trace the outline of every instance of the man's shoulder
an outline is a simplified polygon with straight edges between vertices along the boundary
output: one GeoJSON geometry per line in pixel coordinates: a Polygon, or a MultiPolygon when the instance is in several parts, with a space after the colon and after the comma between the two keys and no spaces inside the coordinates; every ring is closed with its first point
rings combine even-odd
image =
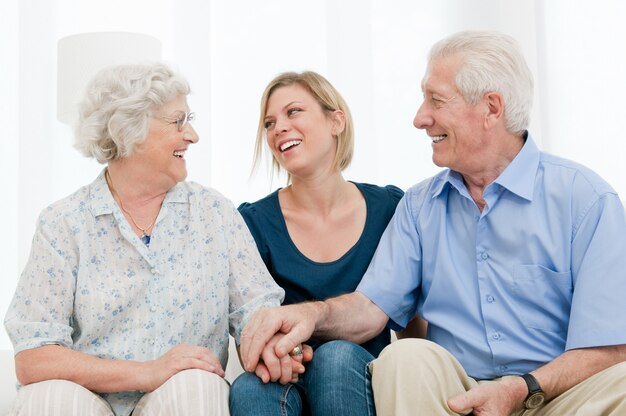
{"type": "Polygon", "coordinates": [[[574,188],[574,190],[592,192],[600,196],[606,194],[616,194],[616,192],[609,183],[593,170],[582,164],[568,159],[547,153],[541,151],[540,162],[540,167],[544,172],[548,180],[564,182],[563,185],[571,184],[574,188]]]}
{"type": "Polygon", "coordinates": [[[439,194],[448,181],[447,179],[450,173],[449,169],[445,169],[433,176],[425,179],[411,186],[406,192],[407,197],[411,197],[413,199],[418,199],[422,201],[428,197],[432,197],[439,194]]]}

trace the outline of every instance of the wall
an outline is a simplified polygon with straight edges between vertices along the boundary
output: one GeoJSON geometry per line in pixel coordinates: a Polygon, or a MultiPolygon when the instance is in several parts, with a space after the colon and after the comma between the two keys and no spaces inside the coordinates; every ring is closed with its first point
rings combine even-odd
{"type": "MultiPolygon", "coordinates": [[[[202,139],[188,154],[189,179],[215,187],[236,203],[257,199],[283,183],[279,180],[271,184],[263,167],[254,179],[249,177],[260,95],[269,80],[280,71],[312,69],[323,73],[342,93],[352,108],[356,126],[356,151],[353,165],[346,173],[346,178],[381,184],[392,183],[404,188],[438,171],[431,161],[430,145],[424,133],[413,128],[412,119],[421,101],[420,82],[430,44],[449,33],[464,29],[496,29],[511,34],[520,41],[536,79],[537,90],[531,131],[543,149],[580,161],[601,173],[621,194],[626,196],[625,143],[620,136],[619,121],[624,117],[626,28],[622,21],[626,6],[619,1],[573,2],[563,0],[515,2],[484,0],[413,1],[356,0],[305,2],[280,0],[256,1],[148,0],[93,2],[66,0],[4,0],[0,5],[0,51],[3,58],[0,82],[3,124],[0,140],[0,177],[3,193],[0,215],[5,221],[0,246],[0,261],[4,268],[0,286],[0,312],[3,317],[28,254],[37,215],[45,206],[91,181],[103,167],[79,155],[72,147],[72,129],[56,120],[56,41],[70,34],[95,31],[129,31],[149,34],[162,40],[164,58],[188,77],[194,91],[188,102],[198,116],[194,124],[202,139]]],[[[0,331],[0,348],[11,347],[4,331],[0,331]]]]}

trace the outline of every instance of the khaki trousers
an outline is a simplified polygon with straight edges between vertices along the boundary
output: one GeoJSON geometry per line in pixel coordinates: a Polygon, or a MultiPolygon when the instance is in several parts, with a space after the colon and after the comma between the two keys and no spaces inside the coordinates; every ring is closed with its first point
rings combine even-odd
{"type": "MultiPolygon", "coordinates": [[[[370,365],[375,405],[378,416],[449,415],[458,415],[447,407],[447,399],[462,393],[479,384],[497,381],[477,381],[468,376],[457,360],[443,348],[434,343],[421,339],[403,339],[390,344],[370,365]]],[[[514,412],[514,416],[562,416],[566,415],[589,416],[617,416],[626,415],[626,363],[620,363],[593,376],[536,409],[514,412]]]]}
{"type": "MultiPolygon", "coordinates": [[[[133,411],[133,416],[185,416],[206,415],[229,416],[228,400],[229,386],[224,379],[214,374],[201,370],[194,369],[179,372],[154,391],[143,396],[133,411]]],[[[102,397],[75,383],[64,380],[49,380],[43,382],[31,384],[19,389],[15,403],[7,416],[113,416],[114,414],[110,406],[102,397]]]]}

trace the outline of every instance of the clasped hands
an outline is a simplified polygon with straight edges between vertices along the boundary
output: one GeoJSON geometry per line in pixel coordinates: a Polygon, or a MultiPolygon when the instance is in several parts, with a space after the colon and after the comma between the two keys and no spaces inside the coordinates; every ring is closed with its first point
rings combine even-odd
{"type": "Polygon", "coordinates": [[[300,354],[294,354],[290,353],[280,356],[277,355],[275,348],[279,340],[286,335],[282,333],[276,333],[267,343],[262,352],[254,372],[264,383],[268,383],[269,381],[276,382],[283,384],[290,382],[294,383],[298,381],[299,375],[305,372],[305,363],[309,362],[312,358],[313,354],[312,348],[306,344],[302,344],[300,354]]]}
{"type": "Polygon", "coordinates": [[[298,304],[279,307],[261,309],[253,316],[244,329],[241,336],[240,355],[246,371],[253,372],[265,383],[270,381],[285,384],[289,382],[297,382],[299,375],[305,372],[305,364],[313,359],[313,352],[311,347],[302,343],[311,337],[315,325],[307,316],[307,304],[298,304]],[[302,355],[289,355],[299,345],[302,349],[302,355]]]}

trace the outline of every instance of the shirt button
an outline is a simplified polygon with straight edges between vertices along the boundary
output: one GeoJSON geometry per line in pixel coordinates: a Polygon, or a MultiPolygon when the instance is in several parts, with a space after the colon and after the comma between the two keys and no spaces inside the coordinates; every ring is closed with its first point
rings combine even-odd
{"type": "Polygon", "coordinates": [[[486,299],[488,303],[492,303],[496,300],[495,299],[492,295],[488,295],[486,298],[486,299]]]}
{"type": "Polygon", "coordinates": [[[489,255],[485,252],[484,251],[481,255],[481,258],[484,260],[488,259],[489,255]]]}
{"type": "Polygon", "coordinates": [[[158,270],[155,268],[153,268],[149,271],[153,274],[158,274],[158,270]]]}
{"type": "Polygon", "coordinates": [[[493,339],[495,340],[499,340],[501,336],[498,332],[495,332],[492,336],[493,339]]]}
{"type": "Polygon", "coordinates": [[[154,312],[153,313],[157,311],[157,308],[155,306],[151,306],[150,308],[150,312],[154,312]]]}
{"type": "Polygon", "coordinates": [[[508,369],[508,366],[504,365],[503,365],[501,366],[500,367],[501,373],[505,373],[508,369]]]}
{"type": "Polygon", "coordinates": [[[149,341],[150,345],[155,345],[155,340],[154,339],[150,339],[149,341]]]}

